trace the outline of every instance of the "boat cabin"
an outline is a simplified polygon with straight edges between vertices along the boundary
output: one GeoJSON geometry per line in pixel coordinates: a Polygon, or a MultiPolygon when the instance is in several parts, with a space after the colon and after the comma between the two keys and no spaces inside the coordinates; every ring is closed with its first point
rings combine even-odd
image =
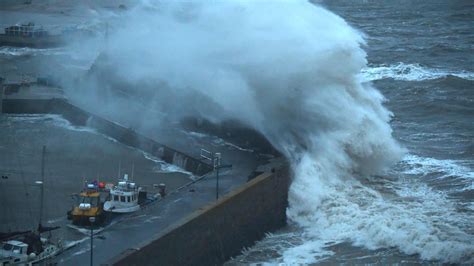
{"type": "Polygon", "coordinates": [[[119,181],[117,185],[110,189],[110,196],[109,200],[105,202],[104,206],[104,210],[112,212],[133,212],[139,210],[139,196],[141,189],[136,183],[128,181],[128,175],[125,175],[123,180],[119,181]]]}

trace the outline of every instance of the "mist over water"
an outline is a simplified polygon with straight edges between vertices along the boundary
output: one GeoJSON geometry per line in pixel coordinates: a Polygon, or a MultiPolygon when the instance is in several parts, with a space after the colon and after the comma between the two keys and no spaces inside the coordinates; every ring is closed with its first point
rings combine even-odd
{"type": "MultiPolygon", "coordinates": [[[[346,242],[371,250],[382,248],[395,248],[405,254],[418,254],[423,259],[447,262],[460,262],[473,255],[473,240],[459,224],[453,224],[442,213],[453,209],[444,196],[424,187],[397,186],[386,193],[380,192],[373,183],[395,184],[398,177],[390,176],[388,169],[403,158],[405,151],[393,138],[390,123],[392,114],[383,105],[386,98],[360,75],[367,68],[364,35],[351,27],[341,18],[323,8],[305,1],[283,1],[181,2],[143,1],[111,26],[106,55],[115,83],[133,84],[134,95],[146,95],[146,102],[161,110],[168,118],[177,119],[190,115],[201,116],[214,122],[235,119],[260,132],[290,160],[294,174],[289,193],[288,218],[302,228],[301,243],[280,251],[279,261],[311,263],[328,254],[324,248],[334,244],[346,242]],[[411,197],[419,192],[432,201],[427,206],[415,200],[399,200],[411,197]]],[[[127,108],[117,109],[118,114],[130,112],[127,108]]],[[[72,97],[82,96],[75,91],[72,97]]]]}
{"type": "Polygon", "coordinates": [[[332,151],[345,155],[333,156],[334,165],[352,172],[370,173],[382,169],[399,158],[400,150],[391,137],[391,130],[388,124],[390,113],[382,106],[383,96],[368,84],[363,84],[358,74],[366,65],[365,53],[361,47],[364,43],[363,36],[349,26],[339,17],[324,9],[303,1],[279,1],[275,3],[238,1],[207,4],[202,2],[155,3],[148,1],[129,13],[122,27],[110,36],[107,54],[117,76],[128,82],[161,84],[135,87],[138,93],[160,92],[155,100],[159,103],[175,100],[176,104],[169,113],[175,111],[184,115],[198,114],[213,121],[219,121],[230,118],[239,120],[261,132],[286,155],[297,162],[308,152],[315,155],[332,151]],[[194,102],[196,95],[204,102],[194,102]]]}

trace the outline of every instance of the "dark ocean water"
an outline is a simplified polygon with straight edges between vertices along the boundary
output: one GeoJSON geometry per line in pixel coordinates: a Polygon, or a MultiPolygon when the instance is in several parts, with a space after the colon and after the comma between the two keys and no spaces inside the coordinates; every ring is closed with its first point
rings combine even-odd
{"type": "MultiPolygon", "coordinates": [[[[267,264],[319,263],[324,264],[419,264],[448,262],[466,264],[474,263],[474,78],[474,1],[339,1],[322,1],[323,6],[342,17],[351,25],[366,34],[367,46],[363,48],[368,54],[368,68],[360,75],[380,90],[387,99],[386,106],[394,115],[391,123],[394,136],[409,152],[383,179],[368,179],[364,184],[396,202],[400,208],[406,208],[409,218],[402,212],[387,210],[396,206],[389,204],[377,211],[359,216],[367,222],[382,223],[390,221],[387,226],[368,231],[354,230],[344,238],[333,238],[327,228],[300,228],[290,221],[287,228],[269,236],[227,264],[231,265],[260,263],[267,264]],[[356,240],[362,235],[368,236],[361,241],[356,240]],[[400,226],[389,226],[403,220],[400,226]],[[425,226],[432,229],[425,232],[425,226]],[[423,243],[424,238],[430,239],[423,243]]],[[[349,215],[360,217],[347,211],[346,216],[334,212],[334,218],[344,220],[338,230],[353,230],[343,222],[357,224],[361,222],[355,219],[344,219],[349,215]]]]}

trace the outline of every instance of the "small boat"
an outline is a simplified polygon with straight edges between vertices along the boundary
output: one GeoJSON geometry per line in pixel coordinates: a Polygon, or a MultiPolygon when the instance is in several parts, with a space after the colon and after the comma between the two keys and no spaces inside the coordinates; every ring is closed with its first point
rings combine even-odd
{"type": "Polygon", "coordinates": [[[68,219],[72,220],[73,224],[78,225],[86,225],[90,224],[90,217],[94,217],[97,224],[103,223],[105,219],[105,214],[103,209],[104,201],[105,197],[101,191],[105,187],[104,183],[93,182],[91,183],[86,183],[85,189],[79,194],[74,195],[76,199],[74,204],[72,208],[68,213],[68,219]]]}
{"type": "Polygon", "coordinates": [[[31,233],[24,236],[23,240],[11,240],[3,242],[0,251],[0,266],[9,265],[32,265],[40,262],[46,259],[53,257],[63,250],[60,246],[59,246],[49,242],[49,240],[42,238],[40,238],[39,234],[31,233]]]}
{"type": "Polygon", "coordinates": [[[137,186],[136,183],[130,181],[127,174],[125,174],[123,179],[119,181],[117,185],[111,188],[109,198],[104,204],[104,210],[108,212],[119,213],[129,213],[137,211],[140,209],[140,203],[142,199],[146,199],[146,192],[142,190],[142,188],[137,186]]]}

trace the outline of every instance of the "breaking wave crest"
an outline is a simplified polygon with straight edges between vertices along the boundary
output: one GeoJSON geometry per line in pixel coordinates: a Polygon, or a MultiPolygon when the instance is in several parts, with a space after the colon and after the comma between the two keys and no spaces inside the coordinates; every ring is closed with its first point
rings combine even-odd
{"type": "Polygon", "coordinates": [[[418,64],[409,64],[400,63],[392,65],[385,65],[375,66],[364,68],[361,72],[362,79],[369,81],[379,80],[384,79],[388,79],[390,78],[395,80],[410,81],[417,81],[430,80],[448,77],[448,76],[452,76],[468,80],[474,80],[474,73],[462,71],[452,71],[436,69],[432,68],[424,67],[418,64]]]}
{"type": "Polygon", "coordinates": [[[0,55],[15,56],[26,56],[47,55],[64,55],[68,53],[62,48],[36,49],[38,48],[25,48],[27,47],[21,48],[10,47],[2,46],[4,47],[0,47],[0,55]]]}
{"type": "MultiPolygon", "coordinates": [[[[466,231],[470,226],[470,220],[469,215],[457,214],[456,210],[457,206],[444,193],[430,189],[426,184],[409,180],[399,180],[391,184],[394,188],[391,193],[385,194],[356,180],[348,180],[332,185],[322,184],[319,189],[324,190],[324,197],[316,202],[298,201],[300,211],[294,219],[301,221],[301,215],[304,215],[304,226],[309,228],[307,238],[319,247],[328,242],[336,243],[350,240],[355,246],[361,246],[373,250],[390,247],[396,247],[402,252],[409,255],[418,254],[423,260],[439,260],[445,262],[461,262],[473,257],[474,251],[472,238],[466,231]]],[[[309,168],[302,165],[297,171],[309,178],[316,174],[308,171],[309,168]]],[[[310,159],[303,164],[315,164],[310,159]]],[[[294,211],[289,209],[290,216],[295,216],[294,211]]],[[[307,243],[305,247],[294,246],[295,249],[307,248],[307,243]]]]}
{"type": "Polygon", "coordinates": [[[431,158],[424,157],[420,157],[416,155],[408,155],[404,157],[403,162],[410,166],[403,172],[406,174],[416,174],[439,173],[441,178],[453,176],[457,176],[465,178],[474,180],[474,171],[465,166],[461,165],[464,161],[446,160],[442,160],[431,158]]]}
{"type": "Polygon", "coordinates": [[[120,66],[113,70],[117,77],[140,84],[135,89],[137,94],[152,95],[159,89],[149,83],[160,84],[158,96],[153,98],[155,106],[164,106],[169,115],[199,115],[215,122],[231,119],[237,120],[259,131],[290,160],[295,175],[289,191],[288,217],[304,229],[304,244],[282,251],[282,260],[289,263],[314,262],[319,256],[326,241],[347,242],[370,249],[394,247],[407,254],[419,254],[422,258],[456,262],[473,252],[472,245],[457,228],[449,225],[437,226],[435,221],[418,202],[409,203],[385,195],[361,181],[384,171],[402,158],[404,151],[393,138],[389,122],[392,114],[383,106],[384,97],[369,84],[361,81],[360,71],[373,75],[372,79],[398,74],[393,70],[381,68],[373,73],[367,71],[366,53],[360,48],[365,41],[360,33],[349,26],[343,19],[324,9],[304,1],[256,1],[208,2],[153,1],[147,0],[145,7],[134,9],[110,37],[111,48],[107,55],[110,66],[120,66]]]}

